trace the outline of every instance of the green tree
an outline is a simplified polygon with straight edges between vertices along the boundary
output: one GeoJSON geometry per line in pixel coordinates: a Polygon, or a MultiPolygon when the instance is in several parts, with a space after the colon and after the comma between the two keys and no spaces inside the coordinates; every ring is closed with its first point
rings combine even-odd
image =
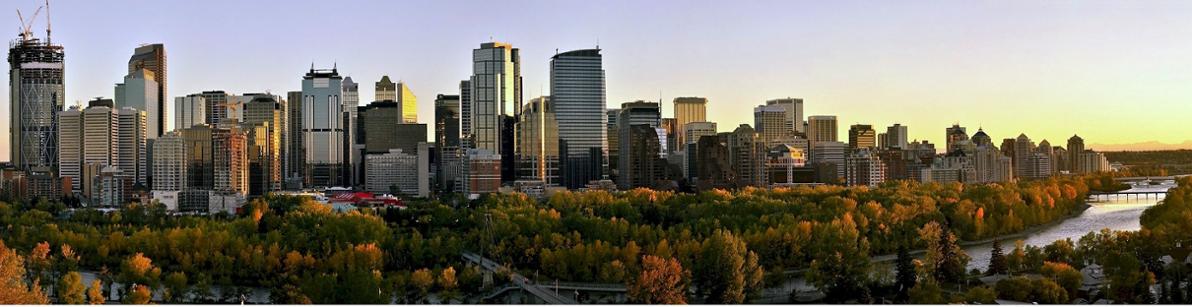
{"type": "Polygon", "coordinates": [[[760,287],[760,278],[755,279],[756,273],[749,276],[751,272],[759,272],[763,269],[757,267],[756,262],[750,263],[748,259],[753,253],[748,250],[744,242],[727,230],[717,230],[703,242],[695,274],[695,282],[699,291],[708,303],[731,304],[743,303],[747,292],[760,287]]]}
{"type": "Polygon", "coordinates": [[[927,278],[919,282],[909,290],[909,299],[912,304],[944,304],[948,303],[941,288],[935,280],[931,278],[927,278]]]}
{"type": "Polygon", "coordinates": [[[964,298],[966,303],[983,304],[994,304],[997,297],[997,293],[993,288],[986,286],[977,286],[979,287],[974,287],[965,292],[964,298]]]}
{"type": "Polygon", "coordinates": [[[1041,275],[1051,280],[1065,289],[1068,293],[1068,297],[1075,297],[1083,283],[1083,274],[1069,265],[1065,263],[1049,262],[1045,262],[1040,271],[1041,275]]]}
{"type": "Polygon", "coordinates": [[[164,277],[164,286],[166,291],[163,293],[163,297],[167,302],[174,303],[180,303],[184,301],[185,296],[188,291],[188,282],[186,274],[183,272],[173,272],[164,277]]]}
{"type": "Polygon", "coordinates": [[[62,301],[68,304],[81,304],[85,303],[85,297],[86,287],[83,282],[81,274],[72,271],[66,274],[61,278],[59,288],[58,286],[59,297],[62,301]]]}
{"type": "Polygon", "coordinates": [[[935,222],[930,222],[920,230],[920,235],[928,244],[925,257],[926,270],[938,281],[945,282],[961,282],[967,274],[965,269],[969,260],[968,256],[958,244],[955,235],[951,231],[935,222]]]}
{"type": "Polygon", "coordinates": [[[1045,279],[1036,279],[1032,281],[1031,286],[1032,296],[1036,302],[1046,304],[1065,304],[1069,303],[1068,291],[1058,284],[1051,280],[1043,278],[1045,279]]]}
{"type": "Polygon", "coordinates": [[[1000,241],[995,239],[992,244],[992,248],[989,265],[986,274],[991,275],[1004,274],[1008,273],[1008,263],[1001,246],[1000,241]]]}
{"type": "Polygon", "coordinates": [[[904,246],[900,246],[898,250],[896,261],[896,280],[895,280],[897,292],[898,292],[897,299],[903,301],[909,298],[908,296],[909,290],[915,286],[917,282],[917,274],[913,259],[909,254],[908,249],[904,246]]]}

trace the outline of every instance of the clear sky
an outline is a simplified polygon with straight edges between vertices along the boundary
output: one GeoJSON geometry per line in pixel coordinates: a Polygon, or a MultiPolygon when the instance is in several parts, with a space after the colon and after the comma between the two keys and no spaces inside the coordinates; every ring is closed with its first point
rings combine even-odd
{"type": "MultiPolygon", "coordinates": [[[[432,122],[434,95],[457,93],[458,81],[470,76],[470,50],[492,38],[521,48],[526,100],[549,91],[549,58],[555,52],[599,46],[604,50],[608,106],[639,99],[664,101],[664,115],[670,116],[670,100],[677,96],[708,96],[709,119],[726,132],[743,123],[752,124],[752,107],[774,97],[803,97],[807,115],[838,115],[842,139],[851,123],[872,124],[880,130],[896,122],[909,126],[910,137],[943,144],[944,128],[957,121],[974,132],[981,126],[996,140],[1025,133],[1037,142],[1046,139],[1057,145],[1076,132],[1090,144],[1177,143],[1192,147],[1188,121],[1192,111],[1192,1],[478,1],[120,1],[60,0],[52,2],[54,41],[66,46],[68,104],[98,96],[113,97],[113,85],[122,80],[131,51],[140,43],[165,43],[169,64],[169,96],[179,96],[204,90],[221,89],[236,93],[268,91],[279,94],[300,88],[300,79],[313,61],[318,68],[338,63],[339,71],[360,83],[362,102],[373,98],[372,84],[384,74],[407,82],[419,99],[419,121],[432,122]]],[[[36,0],[10,0],[1,6],[8,11],[11,37],[18,35],[17,7],[28,14],[43,3],[36,0]]],[[[34,32],[44,36],[44,19],[40,17],[34,32]]],[[[3,107],[0,116],[7,119],[9,107],[3,107]]]]}

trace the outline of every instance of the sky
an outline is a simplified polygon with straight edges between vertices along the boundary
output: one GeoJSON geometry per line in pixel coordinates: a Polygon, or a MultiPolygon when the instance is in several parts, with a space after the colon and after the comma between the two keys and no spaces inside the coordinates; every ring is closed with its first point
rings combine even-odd
{"type": "MultiPolygon", "coordinates": [[[[724,132],[752,122],[752,108],[772,98],[803,97],[806,115],[837,115],[843,141],[851,124],[871,124],[880,131],[896,122],[909,127],[910,138],[944,144],[944,129],[957,122],[974,133],[980,126],[997,141],[1024,133],[1037,142],[1046,139],[1059,146],[1076,133],[1094,148],[1130,149],[1192,147],[1188,121],[1192,106],[1192,2],[1186,1],[432,1],[110,1],[60,0],[52,2],[53,42],[65,45],[68,106],[98,96],[113,97],[113,85],[121,81],[134,48],[143,42],[166,44],[170,97],[217,89],[237,93],[270,91],[277,94],[300,89],[302,75],[312,66],[337,69],[359,83],[362,103],[372,100],[372,84],[383,75],[406,82],[418,98],[419,122],[433,122],[433,98],[438,94],[458,94],[458,82],[471,75],[470,52],[482,43],[496,39],[521,49],[525,99],[549,93],[549,59],[555,52],[599,47],[603,50],[608,107],[635,100],[663,100],[663,115],[670,117],[674,96],[708,97],[708,117],[724,132]]],[[[11,0],[0,6],[10,12],[11,38],[19,34],[15,8],[30,15],[43,1],[11,0]]],[[[32,27],[38,37],[44,35],[44,11],[32,27]]],[[[7,160],[8,137],[0,139],[0,160],[7,160]]],[[[9,108],[0,108],[0,118],[9,118],[9,108]]],[[[0,131],[8,131],[9,120],[2,120],[0,131]]],[[[8,87],[0,87],[1,97],[8,98],[8,87]]]]}

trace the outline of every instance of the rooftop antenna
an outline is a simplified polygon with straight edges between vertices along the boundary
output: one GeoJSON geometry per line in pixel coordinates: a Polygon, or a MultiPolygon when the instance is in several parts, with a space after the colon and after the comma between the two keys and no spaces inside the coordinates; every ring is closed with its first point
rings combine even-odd
{"type": "Polygon", "coordinates": [[[600,50],[599,43],[600,45],[599,38],[600,37],[597,37],[596,40],[596,49],[600,50]]]}

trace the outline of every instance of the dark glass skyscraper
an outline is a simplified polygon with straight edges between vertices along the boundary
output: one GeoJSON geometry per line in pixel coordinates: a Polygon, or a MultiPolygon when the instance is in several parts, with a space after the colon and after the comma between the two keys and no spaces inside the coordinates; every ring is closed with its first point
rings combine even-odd
{"type": "Polygon", "coordinates": [[[605,107],[605,77],[600,49],[584,49],[560,53],[553,56],[550,65],[550,99],[554,106],[558,124],[559,151],[562,185],[572,189],[581,188],[593,180],[603,179],[603,171],[607,166],[608,145],[607,122],[605,107]]]}

